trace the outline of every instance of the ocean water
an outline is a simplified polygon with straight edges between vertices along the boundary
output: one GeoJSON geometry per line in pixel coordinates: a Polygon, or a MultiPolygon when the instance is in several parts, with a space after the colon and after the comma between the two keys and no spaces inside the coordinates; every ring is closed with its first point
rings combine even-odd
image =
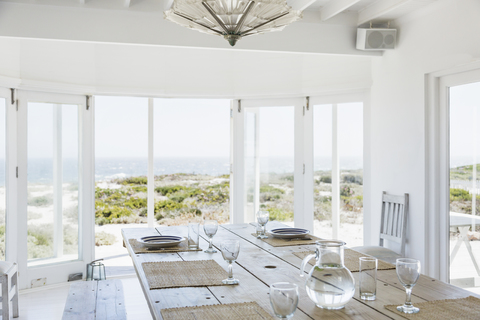
{"type": "MultiPolygon", "coordinates": [[[[154,159],[154,174],[159,175],[177,173],[190,173],[216,176],[229,174],[230,170],[230,159],[227,157],[184,158],[158,158],[154,159]]],[[[95,180],[98,181],[135,176],[146,176],[148,171],[147,159],[137,158],[97,158],[95,161],[95,180]]],[[[28,179],[29,183],[51,184],[53,180],[53,159],[32,158],[28,160],[28,179]]],[[[289,157],[260,158],[260,168],[262,173],[293,173],[294,169],[294,159],[289,157]]],[[[73,158],[65,158],[63,162],[63,181],[67,183],[78,182],[78,160],[73,158]]],[[[358,157],[343,157],[340,162],[340,166],[342,170],[348,170],[361,169],[363,165],[362,158],[358,157]]],[[[314,167],[315,171],[322,170],[331,170],[331,158],[314,158],[314,167]]],[[[4,160],[0,158],[0,186],[5,185],[5,169],[4,160]]],[[[252,161],[246,161],[247,165],[252,161]]]]}

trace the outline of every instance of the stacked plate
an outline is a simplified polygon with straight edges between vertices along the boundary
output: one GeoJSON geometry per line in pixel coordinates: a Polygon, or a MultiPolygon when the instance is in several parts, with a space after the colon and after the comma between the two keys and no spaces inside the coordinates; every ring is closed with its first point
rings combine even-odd
{"type": "Polygon", "coordinates": [[[184,237],[174,236],[146,236],[148,237],[143,237],[139,239],[137,239],[137,241],[143,244],[146,248],[151,249],[163,248],[167,247],[171,247],[179,245],[181,242],[185,240],[185,238],[184,237]]]}
{"type": "Polygon", "coordinates": [[[276,228],[278,229],[273,229],[268,232],[274,237],[277,238],[289,239],[294,238],[301,238],[305,237],[310,233],[309,230],[297,228],[276,228]]]}

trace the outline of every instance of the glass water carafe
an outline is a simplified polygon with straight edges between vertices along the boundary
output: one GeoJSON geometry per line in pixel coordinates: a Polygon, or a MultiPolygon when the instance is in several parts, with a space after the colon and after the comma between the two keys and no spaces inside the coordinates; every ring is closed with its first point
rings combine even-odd
{"type": "Polygon", "coordinates": [[[344,242],[335,240],[321,240],[316,242],[316,249],[315,254],[308,255],[303,261],[301,267],[301,276],[304,276],[305,265],[313,258],[317,258],[314,266],[310,271],[305,282],[306,291],[311,300],[320,308],[334,310],[341,309],[350,301],[354,294],[355,290],[355,284],[354,279],[351,273],[344,265],[344,242]]]}

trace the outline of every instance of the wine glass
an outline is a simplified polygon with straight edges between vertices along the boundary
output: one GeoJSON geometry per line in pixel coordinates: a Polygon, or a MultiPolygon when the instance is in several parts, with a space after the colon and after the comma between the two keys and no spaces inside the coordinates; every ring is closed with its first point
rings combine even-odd
{"type": "Polygon", "coordinates": [[[420,261],[413,259],[404,258],[396,259],[396,269],[397,275],[399,280],[406,289],[406,300],[403,306],[398,306],[397,310],[404,313],[410,314],[419,312],[419,308],[413,306],[411,302],[411,295],[412,289],[415,285],[419,277],[420,273],[420,261]]]}
{"type": "Polygon", "coordinates": [[[280,283],[275,283],[270,286],[270,301],[274,312],[277,317],[283,319],[288,319],[293,317],[297,307],[299,298],[298,287],[296,284],[285,282],[278,282],[280,283]]]}
{"type": "Polygon", "coordinates": [[[225,284],[238,284],[239,280],[234,278],[233,275],[233,268],[232,264],[237,258],[239,254],[240,248],[240,242],[237,240],[226,240],[221,243],[221,250],[224,260],[228,262],[229,264],[228,268],[228,272],[229,274],[227,279],[221,281],[225,284]]]}
{"type": "Polygon", "coordinates": [[[217,251],[213,248],[213,244],[212,242],[213,236],[217,233],[218,227],[218,221],[216,220],[205,220],[204,223],[204,231],[206,235],[209,239],[209,245],[208,249],[203,252],[210,253],[216,253],[217,251]]]}
{"type": "Polygon", "coordinates": [[[256,236],[260,239],[265,239],[269,237],[265,234],[266,232],[266,225],[269,220],[269,212],[260,210],[261,211],[258,211],[256,215],[257,219],[257,223],[262,227],[262,230],[260,234],[256,236]]]}

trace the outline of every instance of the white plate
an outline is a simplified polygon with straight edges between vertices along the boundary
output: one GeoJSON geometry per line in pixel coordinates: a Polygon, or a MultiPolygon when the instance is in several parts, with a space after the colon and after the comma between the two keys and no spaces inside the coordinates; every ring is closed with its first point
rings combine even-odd
{"type": "Polygon", "coordinates": [[[274,237],[277,238],[289,239],[294,238],[301,238],[305,237],[310,233],[309,231],[305,229],[295,228],[276,228],[278,229],[273,229],[268,232],[274,237]]]}
{"type": "Polygon", "coordinates": [[[185,240],[185,238],[184,237],[174,236],[149,236],[147,237],[143,237],[137,240],[138,241],[143,244],[146,248],[150,249],[163,248],[176,246],[180,244],[181,242],[185,240]]]}

